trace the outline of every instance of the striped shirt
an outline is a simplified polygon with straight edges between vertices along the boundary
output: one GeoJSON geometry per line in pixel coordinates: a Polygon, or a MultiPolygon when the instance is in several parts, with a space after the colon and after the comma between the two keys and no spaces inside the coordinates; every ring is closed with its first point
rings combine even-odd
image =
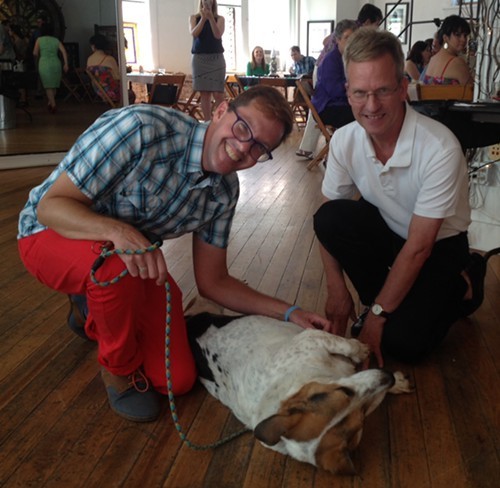
{"type": "Polygon", "coordinates": [[[203,241],[221,248],[227,247],[231,225],[239,193],[239,182],[236,173],[225,175],[204,172],[201,166],[203,143],[208,125],[201,123],[176,110],[145,104],[108,111],[83,133],[59,165],[45,181],[30,192],[28,201],[20,214],[18,239],[46,229],[37,219],[37,206],[40,200],[59,176],[64,172],[86,197],[92,200],[92,209],[96,212],[128,223],[141,231],[150,231],[165,239],[177,237],[189,232],[195,232],[203,241]]]}

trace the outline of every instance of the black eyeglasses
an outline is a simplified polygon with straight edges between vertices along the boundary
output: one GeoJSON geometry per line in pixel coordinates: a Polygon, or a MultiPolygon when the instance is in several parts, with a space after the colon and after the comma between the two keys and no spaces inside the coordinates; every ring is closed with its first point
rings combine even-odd
{"type": "Polygon", "coordinates": [[[232,126],[232,133],[237,140],[241,142],[248,142],[252,141],[253,143],[250,147],[249,153],[253,160],[260,163],[273,159],[270,151],[261,143],[255,140],[251,130],[247,123],[238,114],[235,108],[231,108],[236,116],[236,120],[232,126]]]}

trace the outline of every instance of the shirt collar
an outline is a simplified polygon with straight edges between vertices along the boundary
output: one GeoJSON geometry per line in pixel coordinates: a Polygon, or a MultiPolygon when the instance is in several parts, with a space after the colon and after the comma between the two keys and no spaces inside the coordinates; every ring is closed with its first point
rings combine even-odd
{"type": "Polygon", "coordinates": [[[217,186],[220,182],[222,178],[222,175],[215,173],[211,173],[205,174],[202,165],[203,145],[206,133],[209,123],[205,123],[198,122],[194,126],[188,143],[186,147],[186,151],[182,169],[183,172],[193,175],[194,186],[202,187],[209,186],[217,186]]]}

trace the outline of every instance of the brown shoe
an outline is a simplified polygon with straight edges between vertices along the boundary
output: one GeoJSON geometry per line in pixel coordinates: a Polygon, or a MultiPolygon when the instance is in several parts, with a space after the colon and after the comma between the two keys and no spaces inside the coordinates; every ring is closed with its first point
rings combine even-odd
{"type": "Polygon", "coordinates": [[[149,381],[142,371],[138,369],[131,374],[126,376],[122,376],[114,375],[101,366],[101,376],[105,386],[111,408],[114,412],[128,420],[139,422],[149,422],[157,419],[161,411],[160,396],[157,392],[150,387],[149,381]]]}
{"type": "Polygon", "coordinates": [[[67,319],[67,323],[70,329],[75,333],[82,338],[87,340],[91,340],[87,335],[85,331],[85,326],[86,320],[88,313],[87,301],[85,295],[68,295],[69,300],[70,304],[70,308],[67,319]]]}

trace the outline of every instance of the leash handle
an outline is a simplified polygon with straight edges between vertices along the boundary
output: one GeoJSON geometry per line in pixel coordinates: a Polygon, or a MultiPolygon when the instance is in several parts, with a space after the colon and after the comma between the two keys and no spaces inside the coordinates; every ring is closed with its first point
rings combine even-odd
{"type": "Polygon", "coordinates": [[[122,271],[119,275],[111,280],[102,282],[98,280],[95,276],[96,271],[102,266],[106,258],[112,256],[113,254],[122,255],[139,255],[154,251],[162,246],[163,240],[155,234],[149,231],[143,231],[143,234],[152,244],[146,248],[133,250],[134,249],[109,249],[109,246],[112,246],[112,243],[107,243],[103,246],[100,254],[91,267],[90,276],[93,283],[99,286],[104,287],[114,284],[128,274],[128,270],[126,269],[122,271]]]}

